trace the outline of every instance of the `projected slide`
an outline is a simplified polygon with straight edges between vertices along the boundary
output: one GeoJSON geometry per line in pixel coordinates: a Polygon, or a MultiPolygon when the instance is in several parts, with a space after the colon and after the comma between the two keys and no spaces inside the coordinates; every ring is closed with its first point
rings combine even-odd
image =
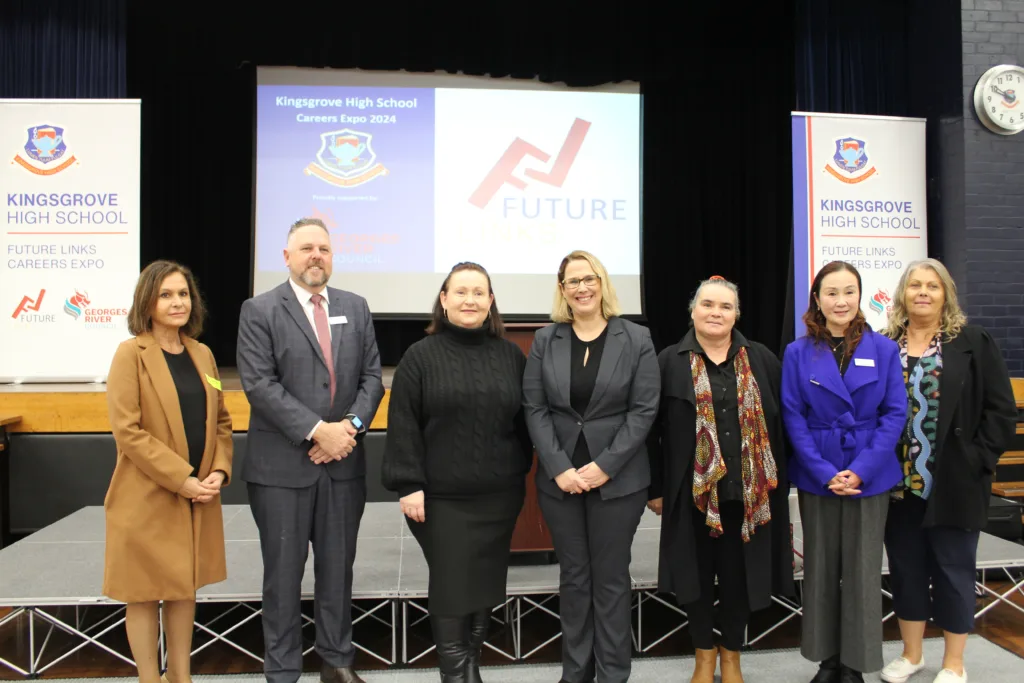
{"type": "MultiPolygon", "coordinates": [[[[389,74],[359,73],[369,84],[280,83],[281,75],[260,79],[257,92],[255,292],[265,291],[285,280],[282,251],[288,226],[300,216],[319,217],[328,225],[335,254],[333,284],[366,295],[375,313],[420,314],[428,310],[443,276],[457,261],[478,261],[491,272],[503,313],[544,314],[550,309],[555,272],[562,257],[573,249],[586,249],[600,257],[613,277],[626,313],[640,313],[640,113],[638,93],[503,88],[504,82],[473,79],[473,87],[401,87],[376,83],[389,74]]],[[[324,79],[324,72],[284,71],[295,81],[324,79]]],[[[439,77],[401,74],[422,84],[439,77]]]]}
{"type": "Polygon", "coordinates": [[[433,272],[434,210],[434,111],[432,90],[385,89],[343,89],[285,86],[260,88],[258,94],[257,188],[258,270],[277,270],[281,268],[282,231],[301,216],[320,217],[331,228],[336,270],[362,272],[433,272]]]}

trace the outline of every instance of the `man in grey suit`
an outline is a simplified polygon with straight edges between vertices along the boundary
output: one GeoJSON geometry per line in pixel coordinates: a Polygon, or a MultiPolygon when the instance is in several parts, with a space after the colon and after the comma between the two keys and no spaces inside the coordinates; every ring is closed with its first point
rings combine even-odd
{"type": "Polygon", "coordinates": [[[246,453],[240,475],[247,484],[251,509],[259,530],[264,569],[263,590],[264,670],[269,683],[295,683],[301,675],[303,650],[300,588],[310,543],[314,551],[316,650],[323,660],[321,679],[324,683],[362,683],[354,669],[351,611],[352,574],[358,530],[366,499],[364,450],[359,437],[371,422],[384,395],[380,362],[371,315],[364,297],[325,286],[333,271],[329,233],[321,220],[304,218],[291,225],[284,257],[291,275],[288,282],[244,302],[240,314],[236,363],[251,410],[246,453]]]}

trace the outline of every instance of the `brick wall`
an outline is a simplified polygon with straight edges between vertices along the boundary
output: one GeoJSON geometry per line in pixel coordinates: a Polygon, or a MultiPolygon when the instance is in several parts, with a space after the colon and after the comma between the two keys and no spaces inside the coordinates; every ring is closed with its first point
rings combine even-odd
{"type": "Polygon", "coordinates": [[[963,296],[969,321],[985,326],[1000,345],[1012,376],[1024,377],[1024,133],[1008,136],[995,135],[982,126],[973,110],[973,91],[979,77],[992,66],[1005,63],[1024,64],[1024,0],[961,0],[963,65],[965,193],[964,200],[964,249],[960,266],[953,269],[963,296]]]}

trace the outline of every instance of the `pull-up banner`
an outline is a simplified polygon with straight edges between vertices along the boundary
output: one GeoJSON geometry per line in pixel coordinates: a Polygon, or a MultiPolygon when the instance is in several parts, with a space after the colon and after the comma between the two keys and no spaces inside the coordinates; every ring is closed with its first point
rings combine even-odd
{"type": "Polygon", "coordinates": [[[833,261],[847,261],[861,273],[863,285],[861,307],[872,329],[880,330],[886,326],[896,286],[905,267],[912,261],[927,257],[927,220],[925,119],[794,112],[792,116],[794,239],[794,289],[797,338],[807,332],[801,318],[808,305],[811,283],[822,266],[833,261]]]}
{"type": "Polygon", "coordinates": [[[0,382],[104,382],[116,345],[129,337],[126,321],[139,271],[140,107],[139,100],[0,100],[0,196],[5,202],[0,217],[0,337],[0,382]]]}

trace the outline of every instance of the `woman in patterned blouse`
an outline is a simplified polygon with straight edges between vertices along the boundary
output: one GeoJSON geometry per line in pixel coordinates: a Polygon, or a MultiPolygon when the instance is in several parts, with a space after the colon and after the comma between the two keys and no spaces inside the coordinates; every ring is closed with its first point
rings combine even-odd
{"type": "Polygon", "coordinates": [[[907,390],[908,408],[907,422],[897,450],[904,477],[892,493],[885,534],[891,577],[894,608],[904,645],[903,653],[880,672],[882,681],[903,683],[925,667],[921,648],[927,620],[932,619],[945,633],[945,655],[934,683],[955,683],[968,680],[963,663],[964,646],[974,622],[976,555],[980,529],[986,525],[993,475],[1000,455],[1010,444],[1015,431],[1016,409],[1006,366],[994,340],[982,327],[968,324],[957,300],[956,287],[946,268],[933,258],[911,263],[898,282],[886,335],[898,342],[907,390]]]}

